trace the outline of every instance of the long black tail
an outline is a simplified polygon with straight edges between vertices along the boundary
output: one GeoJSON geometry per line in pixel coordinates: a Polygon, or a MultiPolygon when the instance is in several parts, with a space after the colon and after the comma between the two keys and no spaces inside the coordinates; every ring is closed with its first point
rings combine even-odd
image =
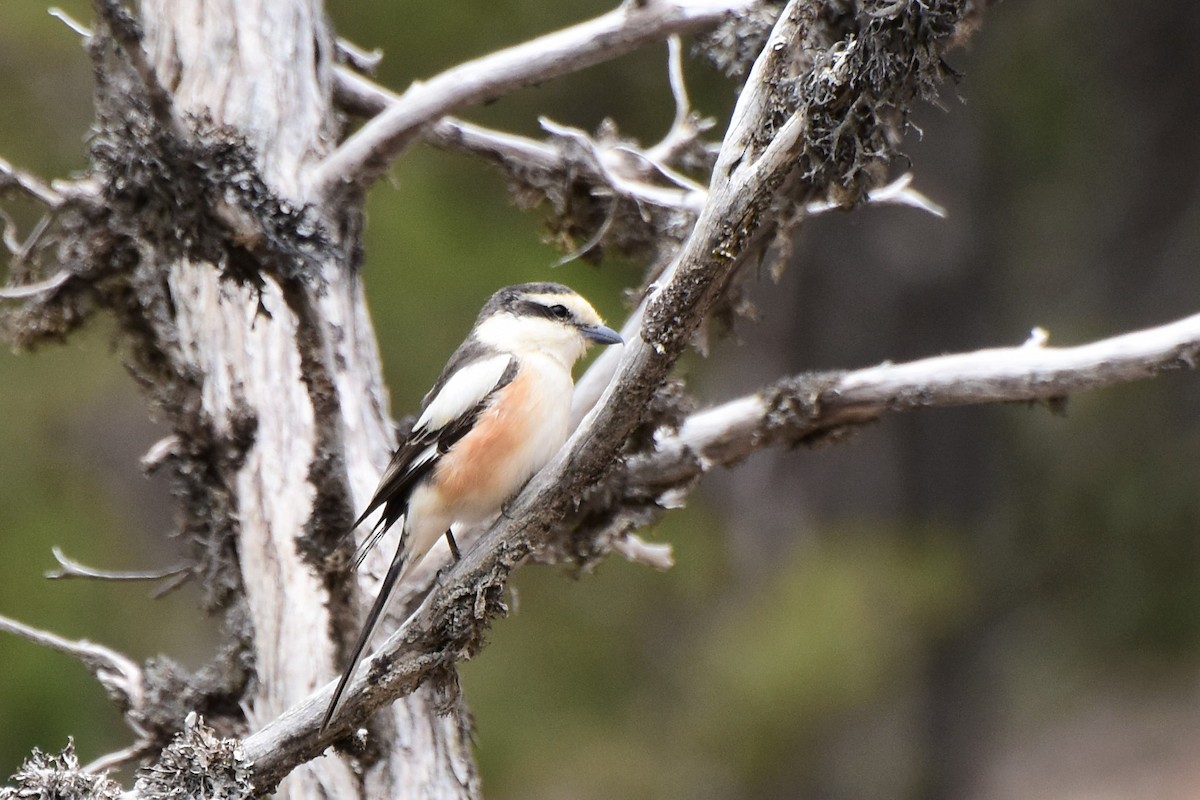
{"type": "Polygon", "coordinates": [[[387,604],[398,580],[403,573],[407,560],[407,536],[402,534],[397,550],[361,632],[353,648],[350,660],[340,678],[324,716],[320,728],[322,732],[327,728],[337,709],[349,681],[365,654],[367,646],[387,604]]]}

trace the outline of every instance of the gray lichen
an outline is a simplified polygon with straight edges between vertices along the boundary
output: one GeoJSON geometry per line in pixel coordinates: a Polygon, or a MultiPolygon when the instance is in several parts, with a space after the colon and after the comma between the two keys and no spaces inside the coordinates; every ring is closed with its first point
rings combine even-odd
{"type": "Polygon", "coordinates": [[[122,793],[121,787],[104,774],[87,774],[80,771],[80,765],[75,753],[73,740],[69,740],[65,748],[59,753],[49,754],[35,748],[11,779],[12,786],[0,788],[0,800],[96,800],[116,800],[122,793]]]}
{"type": "Polygon", "coordinates": [[[162,753],[155,763],[139,771],[135,786],[140,796],[157,800],[188,800],[201,797],[210,800],[238,800],[255,796],[254,788],[250,780],[251,764],[247,761],[239,740],[221,738],[195,714],[188,717],[183,730],[162,753]]]}

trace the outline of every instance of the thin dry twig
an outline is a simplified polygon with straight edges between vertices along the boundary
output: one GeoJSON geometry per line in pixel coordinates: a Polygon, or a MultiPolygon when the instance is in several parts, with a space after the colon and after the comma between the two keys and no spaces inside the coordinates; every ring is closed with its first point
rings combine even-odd
{"type": "MultiPolygon", "coordinates": [[[[82,662],[111,696],[123,707],[135,711],[142,709],[144,699],[144,677],[141,667],[131,659],[112,649],[86,640],[70,640],[53,633],[32,627],[0,615],[0,631],[4,631],[73,657],[82,662]]],[[[146,734],[136,722],[134,714],[126,713],[125,720],[140,735],[146,734]]]]}
{"type": "Polygon", "coordinates": [[[0,192],[13,187],[32,199],[53,210],[61,206],[64,201],[63,196],[48,184],[30,173],[15,167],[5,159],[0,158],[0,192]]]}
{"type": "Polygon", "coordinates": [[[190,573],[194,567],[190,564],[181,564],[160,570],[138,571],[111,571],[90,567],[66,556],[60,547],[54,545],[52,552],[61,569],[48,571],[43,576],[53,580],[77,578],[119,582],[149,582],[158,581],[190,573]]]}
{"type": "Polygon", "coordinates": [[[80,772],[93,775],[117,769],[125,765],[138,761],[145,756],[152,754],[158,749],[159,745],[156,741],[149,739],[142,739],[129,746],[100,757],[80,768],[80,772]]]}
{"type": "Polygon", "coordinates": [[[57,19],[65,25],[72,31],[84,39],[90,39],[92,35],[92,30],[75,19],[62,9],[58,7],[50,7],[48,10],[49,15],[57,19]]]}
{"type": "Polygon", "coordinates": [[[491,100],[511,91],[607,61],[671,34],[693,31],[715,24],[729,13],[752,6],[757,0],[665,0],[653,3],[626,3],[606,15],[464,63],[424,82],[413,84],[387,111],[367,123],[324,160],[311,177],[317,192],[326,196],[363,189],[376,179],[417,137],[421,128],[456,110],[491,100]]]}
{"type": "Polygon", "coordinates": [[[613,549],[628,561],[641,564],[662,571],[671,569],[675,564],[673,549],[670,543],[650,543],[635,533],[629,533],[615,539],[612,544],[613,549]]]}
{"type": "Polygon", "coordinates": [[[58,288],[72,276],[66,271],[61,271],[47,279],[37,282],[18,286],[0,287],[0,299],[24,299],[52,291],[58,288]]]}

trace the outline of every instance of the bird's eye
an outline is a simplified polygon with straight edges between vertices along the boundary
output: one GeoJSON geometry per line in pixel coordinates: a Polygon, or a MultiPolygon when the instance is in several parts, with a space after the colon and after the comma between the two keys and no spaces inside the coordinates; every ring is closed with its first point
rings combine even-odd
{"type": "Polygon", "coordinates": [[[570,312],[568,308],[560,304],[555,304],[557,305],[550,306],[548,310],[553,317],[558,320],[566,320],[570,318],[570,312]]]}

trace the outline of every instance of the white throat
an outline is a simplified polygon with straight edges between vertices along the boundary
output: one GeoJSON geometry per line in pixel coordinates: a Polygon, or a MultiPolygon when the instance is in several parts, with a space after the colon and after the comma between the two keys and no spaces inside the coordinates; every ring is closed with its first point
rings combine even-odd
{"type": "Polygon", "coordinates": [[[479,342],[499,351],[516,353],[533,352],[548,356],[562,364],[567,370],[571,370],[586,348],[586,342],[576,327],[542,317],[498,313],[483,321],[475,330],[475,336],[479,342]]]}

